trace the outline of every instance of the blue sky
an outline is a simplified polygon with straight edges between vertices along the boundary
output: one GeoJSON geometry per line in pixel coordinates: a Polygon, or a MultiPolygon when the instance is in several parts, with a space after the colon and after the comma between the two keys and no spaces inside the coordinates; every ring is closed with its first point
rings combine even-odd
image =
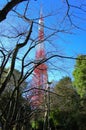
{"type": "MultiPolygon", "coordinates": [[[[79,54],[86,54],[86,31],[80,30],[76,28],[72,28],[74,29],[71,29],[71,33],[73,34],[68,34],[62,33],[58,34],[55,38],[54,43],[55,45],[55,41],[57,43],[61,50],[61,47],[65,53],[70,56],[77,56],[79,54]]],[[[40,9],[40,5],[42,5],[43,11],[43,15],[45,16],[49,14],[51,14],[51,15],[55,13],[57,13],[57,15],[48,17],[44,19],[45,25],[50,27],[54,27],[54,29],[56,25],[57,27],[59,23],[59,19],[63,16],[58,16],[63,14],[61,13],[66,10],[66,8],[64,4],[65,0],[58,0],[59,1],[55,0],[54,1],[52,0],[47,0],[47,1],[45,0],[35,1],[35,5],[34,6],[34,1],[32,0],[31,6],[32,10],[34,7],[34,11],[37,7],[38,9],[39,10],[35,11],[36,18],[39,13],[40,9]],[[61,2],[63,1],[63,3],[61,2]],[[63,8],[64,6],[64,10],[63,8]]],[[[85,13],[78,9],[73,8],[70,12],[75,13],[73,14],[77,16],[77,17],[73,17],[72,19],[74,23],[75,24],[85,30],[86,30],[86,11],[85,13]],[[81,19],[77,18],[78,17],[82,18],[81,19]]],[[[72,4],[76,4],[78,6],[81,4],[79,3],[83,0],[79,0],[78,2],[73,1],[75,0],[70,0],[68,1],[72,4]]],[[[67,26],[67,24],[64,25],[67,26]]],[[[84,3],[85,5],[85,0],[84,3]]]]}
{"type": "MultiPolygon", "coordinates": [[[[72,17],[72,19],[74,23],[75,24],[81,28],[82,28],[82,30],[75,28],[75,27],[71,29],[71,32],[69,29],[69,34],[63,33],[65,32],[56,35],[54,39],[52,36],[51,40],[53,45],[57,48],[58,52],[58,54],[61,54],[67,56],[77,57],[78,54],[86,54],[86,24],[85,20],[86,22],[86,12],[83,12],[83,11],[76,8],[71,8],[70,12],[71,14],[76,16],[77,17],[72,17]]],[[[43,6],[42,4],[43,8],[43,11],[44,15],[49,14],[47,13],[51,13],[51,14],[56,12],[57,14],[57,15],[49,17],[50,18],[45,18],[45,25],[48,26],[50,25],[50,27],[55,27],[55,25],[58,26],[59,22],[62,17],[64,13],[63,13],[66,9],[65,5],[64,4],[65,0],[63,0],[63,4],[62,2],[61,4],[62,0],[57,0],[59,1],[55,0],[50,0],[46,2],[46,0],[40,0],[39,4],[37,3],[39,5],[37,5],[40,9],[40,5],[42,2],[43,6]]],[[[68,70],[67,73],[62,71],[61,73],[60,69],[58,72],[54,71],[54,78],[58,77],[58,79],[64,77],[62,76],[69,75],[71,78],[72,76],[72,72],[74,68],[75,62],[74,60],[67,60],[62,62],[64,63],[62,64],[64,68],[68,70]]],[[[69,0],[70,4],[79,6],[81,1],[81,0],[75,2],[74,0],[69,0]]],[[[71,28],[66,26],[70,25],[69,24],[66,20],[65,26],[68,28],[71,28]]],[[[54,63],[59,64],[56,66],[60,66],[61,63],[56,62],[54,63]]],[[[86,10],[86,6],[84,9],[86,10]]],[[[84,3],[82,4],[85,4],[85,0],[84,3]]],[[[52,78],[53,80],[53,75],[52,78]]]]}
{"type": "MultiPolygon", "coordinates": [[[[70,8],[70,13],[72,20],[73,23],[83,29],[83,30],[78,29],[73,26],[71,28],[70,23],[69,21],[68,23],[68,18],[64,20],[63,19],[65,16],[65,12],[67,8],[65,1],[66,0],[36,0],[38,1],[31,0],[29,4],[29,6],[27,16],[32,19],[38,18],[39,16],[40,8],[42,5],[43,14],[45,18],[44,18],[45,32],[45,36],[46,36],[52,33],[53,31],[46,28],[47,27],[54,28],[52,29],[64,30],[64,31],[56,34],[47,40],[45,44],[46,48],[46,52],[54,51],[58,54],[62,55],[69,56],[77,57],[78,54],[86,54],[86,16],[86,12],[84,12],[81,10],[77,8],[70,8]],[[65,29],[66,30],[68,31],[65,32],[65,29]],[[48,17],[45,17],[46,16],[48,17]]],[[[58,59],[55,59],[51,60],[51,62],[58,67],[58,71],[51,69],[51,65],[49,65],[50,68],[48,74],[49,72],[50,80],[58,79],[57,80],[66,75],[72,76],[72,72],[74,67],[75,61],[67,60],[66,61],[64,60],[61,62],[60,63],[58,59]],[[60,66],[64,68],[64,70],[68,70],[68,72],[67,73],[60,70],[60,66]]],[[[19,19],[13,17],[12,14],[9,14],[7,18],[7,22],[9,22],[13,24],[18,26],[17,24],[22,22],[17,20],[19,19]],[[12,18],[9,17],[12,16],[12,18]]],[[[83,0],[79,0],[78,2],[74,0],[69,0],[70,4],[79,6],[81,2],[83,2],[83,0]]],[[[21,3],[17,8],[17,10],[21,13],[23,12],[24,6],[25,3],[21,3]]],[[[38,35],[38,27],[37,23],[34,27],[35,32],[34,33],[33,35],[36,36],[38,35]]],[[[7,0],[0,0],[0,10],[5,4],[7,0]]],[[[84,1],[84,3],[82,3],[84,11],[86,8],[83,4],[86,4],[86,1],[84,1]]],[[[35,53],[33,52],[31,53],[31,57],[34,57],[35,53]],[[34,53],[34,55],[32,54],[34,53]]],[[[0,24],[0,28],[2,25],[3,24],[0,24]]],[[[22,25],[21,28],[23,28],[22,25]]],[[[37,20],[36,22],[38,22],[37,20]]],[[[49,64],[48,62],[47,64],[49,64]]],[[[7,26],[8,28],[8,25],[7,26]]]]}

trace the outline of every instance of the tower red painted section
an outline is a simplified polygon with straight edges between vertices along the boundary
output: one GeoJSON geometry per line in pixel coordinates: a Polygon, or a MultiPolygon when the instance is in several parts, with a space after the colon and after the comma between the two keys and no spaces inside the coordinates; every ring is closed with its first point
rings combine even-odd
{"type": "Polygon", "coordinates": [[[48,76],[47,75],[47,65],[43,62],[46,58],[44,44],[44,22],[42,12],[41,10],[40,12],[39,26],[38,29],[38,37],[39,41],[36,49],[35,62],[36,63],[35,66],[36,66],[38,62],[39,65],[35,68],[33,76],[33,83],[32,87],[34,88],[32,92],[32,96],[31,100],[33,107],[37,107],[42,103],[44,98],[42,97],[44,97],[44,93],[43,89],[46,89],[47,87],[48,76]]]}

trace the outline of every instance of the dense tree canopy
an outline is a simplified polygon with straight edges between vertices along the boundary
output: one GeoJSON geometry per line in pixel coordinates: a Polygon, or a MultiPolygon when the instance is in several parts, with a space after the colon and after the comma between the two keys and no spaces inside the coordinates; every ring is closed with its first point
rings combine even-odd
{"type": "Polygon", "coordinates": [[[73,73],[74,79],[73,85],[75,86],[78,92],[81,96],[81,97],[85,95],[86,95],[86,55],[79,55],[78,57],[78,61],[77,59],[76,62],[75,68],[73,73]]]}
{"type": "MultiPolygon", "coordinates": [[[[57,97],[56,103],[57,101],[56,105],[57,103],[58,108],[60,108],[60,110],[69,111],[71,111],[75,110],[78,104],[78,101],[79,97],[76,91],[72,86],[72,82],[70,78],[71,77],[63,77],[56,85],[54,89],[54,90],[59,96],[60,97],[55,96],[57,97]]],[[[55,104],[55,101],[54,102],[55,104]]]]}
{"type": "Polygon", "coordinates": [[[50,124],[53,129],[57,129],[55,128],[62,130],[75,130],[73,129],[78,130],[84,130],[86,126],[85,123],[86,125],[86,107],[85,103],[86,104],[85,100],[86,98],[85,96],[81,101],[81,99],[79,95],[74,87],[72,87],[72,82],[70,78],[71,77],[63,77],[60,81],[59,80],[54,88],[54,90],[55,94],[52,93],[51,96],[51,100],[50,104],[51,102],[50,109],[51,109],[50,114],[50,120],[51,124],[50,124]]]}

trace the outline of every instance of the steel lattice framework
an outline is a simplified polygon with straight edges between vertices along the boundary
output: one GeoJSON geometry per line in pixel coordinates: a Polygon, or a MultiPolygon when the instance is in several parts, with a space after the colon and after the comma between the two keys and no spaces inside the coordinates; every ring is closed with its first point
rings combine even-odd
{"type": "Polygon", "coordinates": [[[34,88],[31,95],[32,95],[31,98],[31,100],[33,107],[38,107],[43,101],[44,97],[44,93],[43,89],[47,89],[47,83],[48,79],[47,70],[47,66],[44,62],[43,64],[42,61],[45,61],[46,57],[45,53],[44,40],[44,22],[42,12],[41,10],[40,13],[39,25],[38,32],[39,30],[38,37],[39,41],[37,47],[35,58],[36,65],[35,63],[36,66],[38,62],[39,63],[41,63],[35,68],[33,76],[32,87],[34,88]]]}

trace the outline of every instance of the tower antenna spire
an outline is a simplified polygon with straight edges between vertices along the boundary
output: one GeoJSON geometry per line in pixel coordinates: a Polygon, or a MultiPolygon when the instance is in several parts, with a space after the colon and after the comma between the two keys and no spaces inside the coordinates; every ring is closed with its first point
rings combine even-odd
{"type": "MultiPolygon", "coordinates": [[[[43,104],[44,91],[41,90],[47,88],[48,75],[47,74],[47,67],[46,63],[42,63],[38,65],[34,70],[33,74],[32,87],[34,88],[32,94],[33,92],[32,96],[33,94],[32,99],[31,97],[33,107],[37,107],[41,105],[42,102],[43,104]]],[[[38,43],[36,51],[35,59],[35,63],[36,63],[35,65],[46,58],[45,52],[44,41],[44,23],[42,10],[42,6],[41,4],[39,20],[38,33],[38,43]]]]}
{"type": "Polygon", "coordinates": [[[40,18],[41,16],[42,14],[43,16],[43,7],[41,3],[40,10],[40,18]]]}

